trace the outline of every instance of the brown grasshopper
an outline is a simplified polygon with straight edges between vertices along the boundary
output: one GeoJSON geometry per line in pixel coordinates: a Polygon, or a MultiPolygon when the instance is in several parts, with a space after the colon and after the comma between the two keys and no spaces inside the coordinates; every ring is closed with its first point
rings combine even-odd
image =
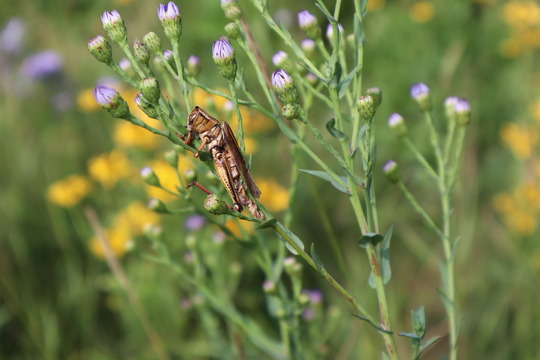
{"type": "MultiPolygon", "coordinates": [[[[243,211],[243,206],[246,206],[252,215],[257,219],[264,220],[264,215],[258,208],[256,204],[248,195],[239,177],[243,177],[244,182],[248,190],[255,199],[259,198],[261,193],[246,165],[244,157],[238,146],[236,139],[229,125],[225,121],[221,122],[196,105],[189,115],[186,127],[188,131],[187,137],[184,142],[189,146],[198,132],[202,144],[196,149],[200,151],[206,146],[207,151],[211,153],[216,171],[221,181],[227,190],[234,203],[233,208],[239,212],[243,211]]],[[[195,157],[199,156],[196,152],[195,157]]]]}

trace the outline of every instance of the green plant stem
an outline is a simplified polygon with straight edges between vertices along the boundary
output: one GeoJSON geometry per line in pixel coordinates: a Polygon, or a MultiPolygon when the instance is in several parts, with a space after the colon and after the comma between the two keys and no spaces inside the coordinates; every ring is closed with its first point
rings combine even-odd
{"type": "Polygon", "coordinates": [[[435,170],[433,168],[427,161],[424,156],[420,153],[416,147],[412,142],[408,136],[406,136],[403,140],[408,148],[413,152],[417,159],[420,163],[425,169],[432,178],[433,178],[437,181],[439,181],[439,176],[435,170]]]}
{"type": "Polygon", "coordinates": [[[233,100],[234,107],[236,112],[238,123],[238,128],[237,126],[238,132],[239,144],[241,152],[245,154],[245,149],[244,134],[242,116],[240,111],[239,106],[236,88],[234,84],[234,81],[228,81],[229,87],[233,100]]]}
{"type": "Polygon", "coordinates": [[[173,49],[173,53],[176,65],[176,68],[180,85],[186,108],[186,111],[190,111],[192,107],[189,96],[189,89],[186,82],[184,74],[184,67],[181,60],[179,56],[179,44],[175,41],[172,42],[173,49]]]}
{"type": "Polygon", "coordinates": [[[139,64],[134,57],[129,47],[126,42],[126,44],[118,44],[122,50],[126,55],[128,59],[131,63],[139,77],[143,79],[147,77],[147,73],[146,73],[140,68],[139,64]]]}

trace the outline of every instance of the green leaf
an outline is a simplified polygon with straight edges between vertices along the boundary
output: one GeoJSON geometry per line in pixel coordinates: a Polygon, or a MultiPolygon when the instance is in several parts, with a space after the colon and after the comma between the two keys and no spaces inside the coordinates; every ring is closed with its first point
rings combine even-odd
{"type": "Polygon", "coordinates": [[[365,248],[366,247],[368,243],[370,243],[374,246],[376,246],[376,245],[384,240],[384,238],[381,234],[373,233],[369,233],[364,235],[363,235],[358,242],[358,245],[365,248]]]}
{"type": "Polygon", "coordinates": [[[440,289],[437,289],[438,294],[445,308],[447,313],[455,311],[454,303],[450,300],[445,292],[440,289]]]}
{"type": "Polygon", "coordinates": [[[401,332],[397,334],[400,336],[405,337],[417,340],[421,340],[417,335],[413,333],[401,332]]]}
{"type": "Polygon", "coordinates": [[[324,265],[318,256],[318,255],[316,252],[314,243],[312,243],[311,248],[311,256],[318,270],[321,275],[326,272],[324,265]]]}
{"type": "Polygon", "coordinates": [[[338,139],[341,140],[347,140],[348,136],[344,133],[335,127],[336,122],[336,118],[332,118],[326,123],[326,127],[328,131],[333,137],[338,139]]]}
{"type": "Polygon", "coordinates": [[[293,233],[280,222],[277,222],[276,227],[274,227],[274,229],[278,235],[280,239],[285,245],[290,252],[295,255],[299,255],[298,254],[297,250],[286,241],[279,233],[279,231],[280,231],[286,234],[296,245],[296,246],[302,250],[304,250],[305,247],[302,241],[293,233]],[[279,228],[279,230],[277,229],[275,228],[279,228]]]}
{"type": "MultiPolygon", "coordinates": [[[[318,177],[331,183],[335,188],[344,193],[348,195],[350,195],[350,191],[349,191],[348,187],[346,188],[337,183],[327,172],[323,171],[311,170],[299,169],[299,171],[313,175],[318,177]]],[[[347,183],[347,179],[344,177],[340,177],[344,183],[347,183]]]]}
{"type": "Polygon", "coordinates": [[[393,232],[393,225],[391,225],[385,234],[384,239],[382,243],[380,252],[381,252],[382,265],[381,270],[381,274],[383,281],[385,285],[390,281],[392,273],[391,274],[390,257],[390,245],[393,232]]]}
{"type": "Polygon", "coordinates": [[[338,84],[339,94],[339,98],[342,98],[346,93],[347,87],[350,82],[355,76],[361,67],[361,64],[359,64],[338,84]]]}
{"type": "Polygon", "coordinates": [[[255,227],[256,230],[271,228],[275,228],[276,226],[277,220],[274,218],[273,218],[255,227]]]}
{"type": "Polygon", "coordinates": [[[442,337],[440,336],[434,336],[428,340],[423,344],[421,346],[419,351],[419,355],[423,353],[428,347],[434,344],[439,341],[442,337]]]}
{"type": "Polygon", "coordinates": [[[422,339],[425,335],[426,328],[425,315],[424,308],[425,307],[421,306],[420,307],[413,311],[412,312],[413,331],[418,337],[422,339]]]}
{"type": "Polygon", "coordinates": [[[352,314],[353,316],[365,321],[377,330],[384,333],[389,334],[393,334],[393,332],[389,330],[384,329],[377,325],[367,318],[363,316],[356,314],[352,314]]]}

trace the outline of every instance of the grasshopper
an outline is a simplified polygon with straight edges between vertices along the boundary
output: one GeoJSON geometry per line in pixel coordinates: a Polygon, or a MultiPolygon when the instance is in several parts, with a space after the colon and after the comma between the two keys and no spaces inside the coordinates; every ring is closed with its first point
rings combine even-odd
{"type": "MultiPolygon", "coordinates": [[[[257,219],[264,220],[264,215],[258,208],[255,202],[250,198],[246,192],[246,188],[256,200],[260,197],[261,193],[248,169],[243,155],[239,148],[233,132],[229,125],[225,121],[221,122],[210,115],[199,106],[195,106],[189,115],[186,127],[188,131],[187,138],[183,141],[190,146],[197,133],[202,141],[197,150],[199,151],[206,147],[206,150],[212,154],[214,166],[221,182],[222,182],[233,201],[233,208],[241,213],[245,205],[252,215],[257,219]],[[241,176],[246,187],[241,182],[241,176]]],[[[199,156],[196,152],[195,157],[199,156]]]]}

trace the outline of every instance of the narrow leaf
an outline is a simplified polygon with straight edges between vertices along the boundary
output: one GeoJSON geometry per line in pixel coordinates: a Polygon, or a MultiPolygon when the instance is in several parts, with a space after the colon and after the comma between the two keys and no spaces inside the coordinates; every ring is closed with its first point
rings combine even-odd
{"type": "Polygon", "coordinates": [[[318,256],[318,255],[316,252],[314,243],[312,243],[311,248],[311,256],[320,274],[321,273],[322,274],[327,271],[326,270],[323,263],[322,262],[318,256]]]}
{"type": "Polygon", "coordinates": [[[271,228],[275,228],[277,223],[277,220],[274,218],[273,218],[255,227],[256,230],[271,228]]]}
{"type": "MultiPolygon", "coordinates": [[[[302,241],[293,233],[288,229],[281,223],[277,221],[276,227],[280,229],[278,230],[286,234],[300,249],[304,250],[305,247],[302,241]]],[[[276,231],[278,234],[281,240],[285,245],[289,251],[295,255],[298,255],[298,253],[294,247],[293,247],[276,231]]]]}
{"type": "Polygon", "coordinates": [[[425,314],[424,308],[425,307],[421,306],[415,310],[412,311],[412,315],[413,329],[414,333],[420,338],[424,338],[426,329],[425,314]]]}
{"type": "Polygon", "coordinates": [[[450,312],[455,310],[454,307],[454,303],[450,300],[445,292],[440,289],[437,289],[438,294],[447,312],[450,312]]]}
{"type": "Polygon", "coordinates": [[[389,334],[393,334],[393,332],[382,328],[371,321],[365,317],[360,315],[354,314],[352,314],[353,316],[365,321],[377,330],[381,332],[389,334]]]}
{"type": "Polygon", "coordinates": [[[336,122],[335,118],[331,118],[326,124],[326,127],[329,133],[335,138],[336,138],[340,140],[347,140],[348,136],[344,133],[335,127],[336,122]]]}
{"type": "Polygon", "coordinates": [[[384,237],[380,234],[374,233],[369,233],[364,235],[363,235],[358,242],[358,245],[365,248],[366,247],[368,243],[370,243],[374,246],[383,241],[384,237]]]}
{"type": "Polygon", "coordinates": [[[339,94],[339,98],[342,98],[346,93],[347,87],[348,85],[355,76],[361,67],[360,63],[338,84],[339,94]]]}
{"type": "Polygon", "coordinates": [[[428,340],[423,344],[422,344],[420,348],[419,355],[423,353],[428,347],[434,344],[439,341],[442,337],[440,336],[434,336],[428,340]]]}
{"type": "MultiPolygon", "coordinates": [[[[323,171],[311,170],[299,169],[299,171],[313,175],[318,177],[331,183],[335,188],[344,193],[348,195],[350,195],[350,191],[349,191],[348,187],[346,188],[337,183],[327,172],[323,171]]],[[[343,181],[345,184],[348,180],[344,177],[340,177],[343,181]]]]}
{"type": "Polygon", "coordinates": [[[413,333],[401,332],[397,334],[400,336],[405,337],[418,340],[421,340],[417,335],[413,333]]]}
{"type": "Polygon", "coordinates": [[[381,251],[382,267],[381,269],[383,282],[386,285],[390,281],[392,273],[391,274],[390,257],[390,245],[393,232],[393,225],[391,225],[387,231],[384,237],[381,247],[381,251]]]}

